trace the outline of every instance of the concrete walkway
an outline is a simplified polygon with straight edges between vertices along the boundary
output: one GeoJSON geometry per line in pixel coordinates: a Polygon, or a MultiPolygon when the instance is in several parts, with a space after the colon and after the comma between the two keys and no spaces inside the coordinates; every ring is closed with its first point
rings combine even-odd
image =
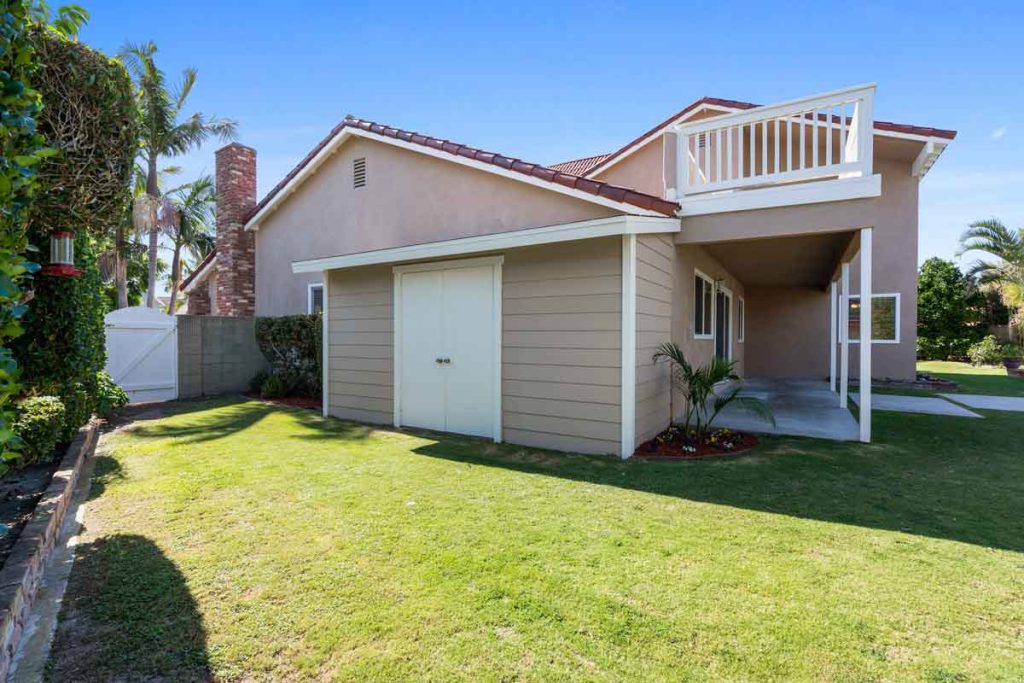
{"type": "MultiPolygon", "coordinates": [[[[872,410],[885,411],[976,418],[981,418],[982,416],[958,405],[941,398],[880,394],[875,393],[872,397],[872,410]]],[[[850,397],[859,407],[859,395],[853,392],[850,397]]]]}
{"type": "Polygon", "coordinates": [[[838,406],[838,396],[830,391],[827,382],[811,380],[773,379],[752,378],[745,380],[741,395],[752,396],[766,400],[772,408],[776,422],[775,428],[760,418],[734,403],[723,410],[716,422],[718,426],[750,432],[782,434],[848,441],[859,439],[859,425],[849,410],[838,406]]]}
{"type": "Polygon", "coordinates": [[[1024,412],[1024,397],[1014,397],[983,395],[953,394],[940,394],[945,398],[955,402],[961,404],[978,409],[999,411],[1024,412]]]}

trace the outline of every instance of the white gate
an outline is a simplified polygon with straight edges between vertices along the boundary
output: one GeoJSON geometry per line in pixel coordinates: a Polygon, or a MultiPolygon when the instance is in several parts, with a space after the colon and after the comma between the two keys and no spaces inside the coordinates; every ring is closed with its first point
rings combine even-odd
{"type": "Polygon", "coordinates": [[[178,397],[178,376],[177,319],[156,309],[139,306],[115,310],[105,316],[107,361],[106,370],[112,377],[129,395],[131,403],[172,400],[178,397]]]}

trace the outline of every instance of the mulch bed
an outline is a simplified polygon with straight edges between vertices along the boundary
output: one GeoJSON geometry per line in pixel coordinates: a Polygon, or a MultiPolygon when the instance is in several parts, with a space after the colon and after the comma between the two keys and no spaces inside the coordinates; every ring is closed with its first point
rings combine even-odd
{"type": "Polygon", "coordinates": [[[717,443],[695,443],[690,439],[682,437],[680,433],[665,432],[642,444],[635,453],[636,457],[652,460],[691,460],[734,455],[747,452],[759,445],[759,441],[754,435],[727,430],[719,430],[715,433],[719,438],[717,443]]]}
{"type": "Polygon", "coordinates": [[[0,567],[5,562],[26,523],[30,520],[39,501],[49,485],[59,465],[65,448],[61,447],[58,454],[47,462],[38,462],[21,469],[9,472],[0,479],[0,542],[0,567]]]}

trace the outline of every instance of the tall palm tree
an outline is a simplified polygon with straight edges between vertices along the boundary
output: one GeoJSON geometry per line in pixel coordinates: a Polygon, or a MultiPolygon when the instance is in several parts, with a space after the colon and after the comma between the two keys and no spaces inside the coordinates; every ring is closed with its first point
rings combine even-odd
{"type": "Polygon", "coordinates": [[[182,187],[172,193],[172,209],[174,217],[169,235],[173,243],[173,253],[170,278],[171,278],[169,314],[174,316],[177,306],[177,292],[182,279],[182,250],[186,251],[192,258],[195,263],[200,263],[214,247],[214,213],[215,195],[213,179],[209,176],[204,176],[197,180],[182,187]]]}
{"type": "Polygon", "coordinates": [[[187,67],[183,72],[180,83],[169,89],[163,72],[155,64],[156,44],[151,41],[140,45],[129,43],[120,51],[119,56],[135,80],[141,124],[140,162],[143,167],[145,194],[136,201],[133,213],[136,229],[149,234],[149,269],[147,306],[155,308],[157,251],[160,231],[165,228],[172,215],[163,209],[158,169],[160,157],[180,155],[197,148],[212,136],[225,140],[234,139],[238,127],[234,121],[194,113],[186,116],[180,121],[182,110],[197,78],[197,70],[187,67]]]}
{"type": "Polygon", "coordinates": [[[1015,325],[1019,331],[1024,327],[1024,227],[1013,231],[997,219],[993,218],[972,223],[961,237],[961,245],[958,255],[973,251],[981,252],[995,258],[995,260],[978,260],[970,267],[968,274],[977,278],[980,283],[997,285],[1005,304],[1015,311],[1015,325]]]}

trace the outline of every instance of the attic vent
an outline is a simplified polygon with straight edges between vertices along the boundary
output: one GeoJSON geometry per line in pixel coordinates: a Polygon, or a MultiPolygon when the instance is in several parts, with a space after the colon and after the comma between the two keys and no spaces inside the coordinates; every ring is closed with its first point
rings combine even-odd
{"type": "Polygon", "coordinates": [[[366,186],[366,158],[358,158],[353,161],[353,188],[361,188],[366,186]]]}
{"type": "Polygon", "coordinates": [[[707,133],[702,133],[697,136],[698,146],[699,149],[704,149],[707,144],[707,133]]]}

